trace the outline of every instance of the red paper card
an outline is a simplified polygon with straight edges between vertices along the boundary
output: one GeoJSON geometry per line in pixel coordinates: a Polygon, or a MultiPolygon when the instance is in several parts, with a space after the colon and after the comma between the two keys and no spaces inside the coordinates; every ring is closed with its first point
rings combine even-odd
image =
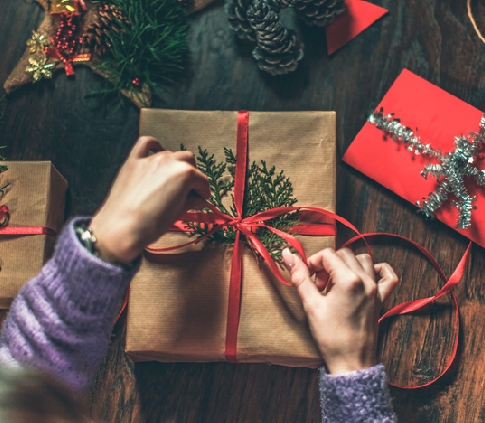
{"type": "Polygon", "coordinates": [[[346,0],[346,11],[339,15],[336,20],[326,27],[327,43],[327,54],[330,55],[342,47],[370,26],[377,20],[384,16],[388,11],[383,8],[363,0],[346,0]]]}
{"type": "MultiPolygon", "coordinates": [[[[483,112],[453,96],[409,71],[404,69],[376,109],[382,108],[385,115],[392,113],[406,126],[416,131],[423,144],[431,144],[431,147],[444,153],[454,150],[454,137],[478,131],[483,112]]],[[[407,146],[400,141],[396,142],[373,124],[366,122],[345,154],[342,160],[413,204],[427,196],[439,186],[436,178],[429,176],[427,181],[421,175],[421,171],[427,163],[437,163],[424,154],[418,156],[407,150],[407,146]]],[[[437,218],[478,244],[485,247],[485,187],[479,187],[474,179],[467,181],[466,186],[471,196],[477,196],[477,210],[472,211],[471,226],[466,229],[456,229],[458,213],[457,208],[451,205],[452,197],[435,213],[437,218]]],[[[485,160],[481,159],[477,165],[481,170],[485,170],[485,160]]]]}

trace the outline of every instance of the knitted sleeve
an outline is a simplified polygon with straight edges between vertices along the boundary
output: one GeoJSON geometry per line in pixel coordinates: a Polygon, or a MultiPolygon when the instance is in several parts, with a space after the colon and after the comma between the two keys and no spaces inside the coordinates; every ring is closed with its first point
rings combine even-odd
{"type": "Polygon", "coordinates": [[[0,335],[0,364],[8,366],[21,366],[32,367],[48,373],[73,390],[74,395],[82,395],[92,383],[97,368],[104,356],[110,341],[111,329],[126,289],[137,269],[130,271],[124,270],[120,267],[106,263],[89,253],[81,243],[74,231],[74,224],[80,223],[89,224],[89,218],[75,218],[68,223],[58,238],[54,255],[45,265],[40,273],[25,284],[13,302],[0,335]]]}
{"type": "Polygon", "coordinates": [[[331,375],[327,373],[324,367],[320,368],[320,378],[319,383],[322,414],[322,422],[327,423],[395,423],[397,420],[393,410],[385,373],[383,365],[379,364],[373,367],[338,375],[331,375]]]}

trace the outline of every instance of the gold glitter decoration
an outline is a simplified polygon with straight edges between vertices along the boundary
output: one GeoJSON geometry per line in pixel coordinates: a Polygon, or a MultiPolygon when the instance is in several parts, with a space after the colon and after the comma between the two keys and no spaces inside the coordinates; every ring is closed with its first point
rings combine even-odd
{"type": "Polygon", "coordinates": [[[71,13],[78,12],[78,0],[51,0],[51,13],[58,13],[67,12],[71,13]]]}
{"type": "Polygon", "coordinates": [[[54,68],[55,64],[51,62],[47,62],[47,58],[45,56],[36,58],[31,56],[28,60],[31,66],[26,67],[26,72],[33,74],[33,78],[36,83],[43,78],[47,79],[51,79],[53,75],[52,68],[54,68]]]}
{"type": "Polygon", "coordinates": [[[45,34],[41,34],[35,31],[33,31],[32,36],[26,43],[29,48],[31,53],[35,53],[38,51],[43,51],[45,47],[45,46],[49,44],[49,41],[45,34]]]}

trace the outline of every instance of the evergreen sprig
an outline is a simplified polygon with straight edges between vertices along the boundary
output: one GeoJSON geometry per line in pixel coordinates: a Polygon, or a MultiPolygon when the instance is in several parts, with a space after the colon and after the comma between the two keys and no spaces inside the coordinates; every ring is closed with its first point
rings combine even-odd
{"type": "MultiPolygon", "coordinates": [[[[284,176],[283,169],[278,173],[273,165],[270,169],[263,159],[258,164],[254,160],[247,170],[244,199],[242,209],[242,217],[248,217],[263,211],[278,207],[292,207],[298,200],[292,197],[293,188],[289,179],[284,176]]],[[[231,149],[224,148],[225,160],[217,163],[213,154],[209,154],[207,150],[203,149],[199,146],[196,158],[198,168],[208,179],[212,194],[208,201],[224,213],[233,217],[237,216],[233,193],[235,174],[236,157],[231,149]],[[223,204],[223,199],[230,194],[232,199],[229,209],[223,204]]],[[[266,228],[258,228],[256,235],[275,261],[282,262],[281,249],[287,244],[284,240],[266,228]]],[[[266,224],[282,231],[289,233],[291,229],[299,223],[298,213],[294,212],[268,220],[266,224]]],[[[234,245],[237,230],[232,227],[220,229],[207,239],[208,243],[215,242],[225,245],[234,245]]],[[[194,230],[189,234],[202,236],[207,234],[210,229],[205,224],[186,222],[187,226],[194,230]]],[[[257,253],[253,246],[246,240],[249,246],[257,253]]],[[[185,150],[185,146],[181,145],[181,150],[185,150]]],[[[207,207],[204,211],[210,211],[207,207]]]]}
{"type": "Polygon", "coordinates": [[[161,84],[171,83],[176,75],[183,71],[187,47],[186,35],[187,31],[187,13],[178,0],[108,0],[106,4],[112,4],[127,18],[129,23],[113,18],[113,26],[106,32],[109,41],[107,51],[98,67],[107,77],[108,85],[93,93],[103,95],[120,94],[123,89],[127,89],[133,97],[139,97],[132,81],[138,78],[141,84],[146,84],[152,89],[159,88],[161,84]]]}

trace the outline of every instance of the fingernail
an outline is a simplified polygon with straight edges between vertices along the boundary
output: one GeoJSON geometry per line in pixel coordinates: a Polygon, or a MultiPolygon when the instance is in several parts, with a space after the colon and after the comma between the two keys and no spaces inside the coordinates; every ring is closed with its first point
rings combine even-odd
{"type": "Polygon", "coordinates": [[[282,254],[283,260],[288,270],[290,271],[295,267],[297,260],[296,262],[296,257],[290,252],[289,248],[285,248],[282,252],[282,254]]]}

